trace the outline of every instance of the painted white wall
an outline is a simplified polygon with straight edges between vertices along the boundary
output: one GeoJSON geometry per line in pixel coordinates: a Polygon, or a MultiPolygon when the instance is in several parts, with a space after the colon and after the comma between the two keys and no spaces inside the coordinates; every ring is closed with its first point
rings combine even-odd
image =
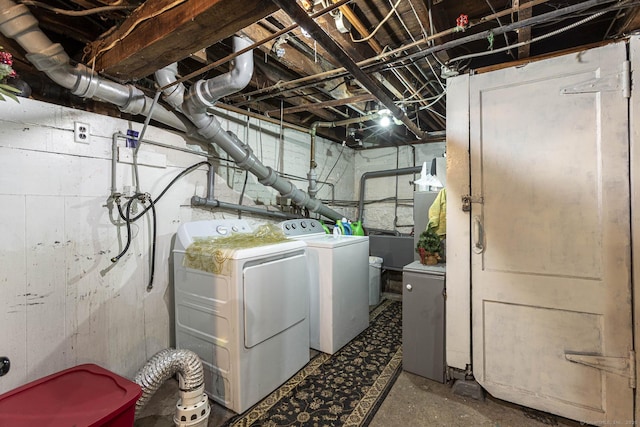
{"type": "MultiPolygon", "coordinates": [[[[10,373],[0,379],[0,393],[48,374],[82,363],[95,363],[129,378],[156,352],[171,345],[173,303],[169,258],[173,236],[181,222],[207,218],[236,218],[236,212],[210,212],[189,207],[192,195],[206,196],[206,167],[201,168],[178,181],[157,204],[157,241],[156,270],[153,291],[146,292],[149,270],[150,222],[145,218],[132,225],[133,240],[130,251],[115,265],[109,260],[121,250],[126,240],[126,229],[115,225],[118,213],[106,206],[111,184],[111,152],[112,134],[130,129],[141,131],[141,124],[21,98],[20,103],[0,101],[0,242],[0,283],[2,290],[0,301],[0,355],[10,357],[12,365],[10,373]],[[90,124],[90,144],[74,143],[74,121],[90,124]]],[[[284,173],[305,177],[309,167],[309,135],[286,129],[281,139],[278,126],[251,120],[247,131],[245,118],[226,113],[222,125],[247,141],[265,163],[284,173]]],[[[203,160],[202,156],[144,144],[140,150],[140,159],[149,159],[156,166],[140,165],[141,190],[156,196],[184,168],[203,160]]],[[[319,137],[317,159],[321,178],[335,184],[336,198],[352,199],[354,192],[353,149],[341,150],[319,137]],[[337,160],[337,164],[330,176],[325,176],[337,160]]],[[[225,202],[238,203],[245,173],[221,166],[216,177],[215,197],[225,202]]],[[[264,187],[250,175],[243,203],[275,204],[275,191],[264,187]]],[[[185,148],[188,142],[181,135],[149,126],[145,139],[185,148]]],[[[133,186],[131,164],[117,163],[118,190],[133,186]]],[[[326,186],[318,193],[321,198],[330,197],[330,188],[326,186]]],[[[255,224],[265,220],[242,215],[255,224]]],[[[293,181],[306,191],[307,182],[293,181]]],[[[119,140],[120,151],[125,155],[124,140],[119,140]]]]}
{"type": "MultiPolygon", "coordinates": [[[[378,201],[374,203],[366,203],[364,211],[365,227],[388,230],[396,230],[404,234],[408,234],[412,231],[413,221],[413,196],[414,188],[413,181],[419,178],[420,174],[412,175],[404,175],[388,177],[380,177],[367,179],[365,189],[365,202],[378,201]],[[395,199],[397,189],[398,205],[396,212],[395,200],[382,201],[387,198],[395,199]]],[[[354,186],[356,193],[354,199],[358,200],[361,176],[367,172],[421,166],[426,160],[429,171],[433,157],[442,157],[445,153],[445,141],[390,148],[369,149],[356,152],[354,168],[354,186]]]]}
{"type": "MultiPolygon", "coordinates": [[[[205,197],[207,179],[205,166],[179,180],[157,204],[157,252],[153,291],[145,291],[149,275],[150,218],[144,218],[132,225],[133,239],[130,252],[114,265],[109,259],[119,253],[126,241],[126,227],[113,224],[118,222],[117,212],[106,203],[111,189],[111,147],[113,133],[142,129],[142,124],[22,98],[19,103],[0,101],[0,234],[3,244],[0,250],[0,282],[3,291],[0,300],[0,329],[1,355],[11,358],[11,372],[0,379],[0,394],[42,376],[82,363],[95,363],[129,378],[156,352],[172,343],[173,302],[169,260],[173,236],[181,222],[210,218],[236,218],[236,212],[213,212],[189,207],[192,195],[205,197]],[[74,121],[90,125],[90,144],[74,143],[74,121]]],[[[358,151],[318,138],[316,156],[317,172],[321,187],[318,198],[337,201],[330,207],[355,219],[360,175],[367,171],[413,166],[413,153],[410,147],[358,151]]],[[[224,128],[232,131],[249,144],[263,163],[292,176],[304,178],[309,170],[309,135],[252,118],[247,124],[247,117],[219,110],[218,115],[224,128]]],[[[206,157],[143,143],[139,154],[141,190],[156,196],[178,173],[206,157]]],[[[218,162],[215,197],[225,202],[238,203],[245,173],[225,166],[225,162],[218,162]]],[[[258,183],[250,174],[242,203],[264,205],[275,210],[276,192],[258,183]]],[[[150,126],[144,139],[184,148],[200,148],[179,134],[150,126]]],[[[393,229],[393,202],[366,209],[373,227],[393,229]]],[[[395,177],[370,180],[367,192],[367,200],[395,196],[395,177]]],[[[399,223],[411,225],[412,176],[399,177],[399,197],[407,199],[407,206],[399,208],[399,223]]],[[[117,163],[117,190],[122,191],[134,189],[132,165],[124,161],[117,163]]],[[[443,154],[444,143],[415,145],[416,165],[443,154]]],[[[121,158],[131,154],[123,139],[117,140],[121,158]]],[[[253,224],[270,220],[243,214],[253,224]]],[[[306,191],[308,182],[294,179],[296,186],[306,191]]]]}

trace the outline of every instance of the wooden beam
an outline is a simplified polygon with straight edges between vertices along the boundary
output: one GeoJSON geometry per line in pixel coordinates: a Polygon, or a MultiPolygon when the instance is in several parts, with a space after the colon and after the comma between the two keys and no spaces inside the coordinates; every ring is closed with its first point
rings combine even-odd
{"type": "MultiPolygon", "coordinates": [[[[531,39],[531,27],[524,27],[517,30],[518,38],[518,42],[528,42],[525,45],[518,47],[518,59],[524,59],[530,57],[530,44],[528,43],[531,39]]],[[[532,17],[532,8],[528,8],[520,9],[520,0],[513,0],[513,7],[518,8],[518,20],[524,20],[532,17]]]]}
{"type": "MultiPolygon", "coordinates": [[[[363,94],[344,99],[339,99],[328,101],[309,104],[293,107],[284,108],[282,112],[283,115],[305,111],[313,111],[329,107],[333,107],[368,101],[376,99],[372,94],[363,94]]],[[[266,112],[266,114],[272,116],[280,114],[280,110],[272,110],[266,112]]]]}
{"type": "Polygon", "coordinates": [[[122,80],[135,80],[151,74],[156,70],[173,62],[177,61],[232,35],[248,25],[267,16],[278,9],[270,0],[245,0],[240,4],[235,0],[189,0],[176,4],[176,0],[149,0],[144,3],[114,32],[98,43],[94,43],[92,55],[95,57],[96,69],[122,80]]]}
{"type": "MultiPolygon", "coordinates": [[[[320,65],[307,56],[286,43],[279,45],[284,51],[284,56],[277,58],[272,56],[270,60],[278,61],[286,67],[295,72],[303,76],[317,73],[325,71],[320,65]]],[[[248,26],[239,32],[253,40],[262,40],[273,34],[273,33],[256,23],[248,26]]],[[[278,39],[267,42],[259,46],[260,50],[268,54],[272,52],[273,46],[278,39]]]]}

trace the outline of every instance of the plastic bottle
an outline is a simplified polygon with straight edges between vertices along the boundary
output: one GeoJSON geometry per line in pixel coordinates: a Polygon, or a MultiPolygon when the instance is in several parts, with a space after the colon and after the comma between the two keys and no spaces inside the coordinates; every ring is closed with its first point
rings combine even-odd
{"type": "Polygon", "coordinates": [[[343,232],[343,234],[348,235],[352,235],[352,232],[351,227],[348,222],[346,218],[343,217],[341,221],[343,232]]]}
{"type": "Polygon", "coordinates": [[[343,225],[341,221],[336,221],[335,226],[337,226],[339,228],[340,234],[344,235],[345,234],[345,230],[343,225]]]}
{"type": "Polygon", "coordinates": [[[321,225],[324,230],[326,234],[331,234],[331,232],[329,228],[325,225],[323,221],[320,221],[321,225]]]}
{"type": "Polygon", "coordinates": [[[340,235],[342,234],[340,230],[340,229],[336,223],[333,228],[333,235],[336,236],[340,235]]]}
{"type": "Polygon", "coordinates": [[[364,236],[364,229],[363,229],[361,221],[356,221],[351,224],[351,226],[353,235],[358,236],[364,236]]]}

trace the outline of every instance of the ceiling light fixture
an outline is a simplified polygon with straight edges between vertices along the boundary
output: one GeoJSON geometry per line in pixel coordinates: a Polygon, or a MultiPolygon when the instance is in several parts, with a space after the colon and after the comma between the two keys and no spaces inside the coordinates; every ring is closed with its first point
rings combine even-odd
{"type": "Polygon", "coordinates": [[[386,109],[382,109],[378,111],[378,115],[380,116],[380,120],[379,122],[380,126],[384,127],[388,127],[391,123],[391,114],[390,110],[386,109]]]}

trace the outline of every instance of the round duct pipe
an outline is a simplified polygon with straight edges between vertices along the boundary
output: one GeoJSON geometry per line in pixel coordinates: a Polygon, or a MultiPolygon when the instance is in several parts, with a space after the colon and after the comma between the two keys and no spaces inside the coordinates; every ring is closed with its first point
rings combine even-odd
{"type": "Polygon", "coordinates": [[[133,380],[142,387],[142,395],[136,404],[136,417],[163,383],[174,375],[178,373],[180,397],[176,405],[176,411],[174,417],[174,423],[180,427],[206,427],[210,413],[208,398],[204,392],[204,376],[202,364],[198,356],[190,350],[176,349],[169,348],[156,353],[138,372],[133,380]]]}

